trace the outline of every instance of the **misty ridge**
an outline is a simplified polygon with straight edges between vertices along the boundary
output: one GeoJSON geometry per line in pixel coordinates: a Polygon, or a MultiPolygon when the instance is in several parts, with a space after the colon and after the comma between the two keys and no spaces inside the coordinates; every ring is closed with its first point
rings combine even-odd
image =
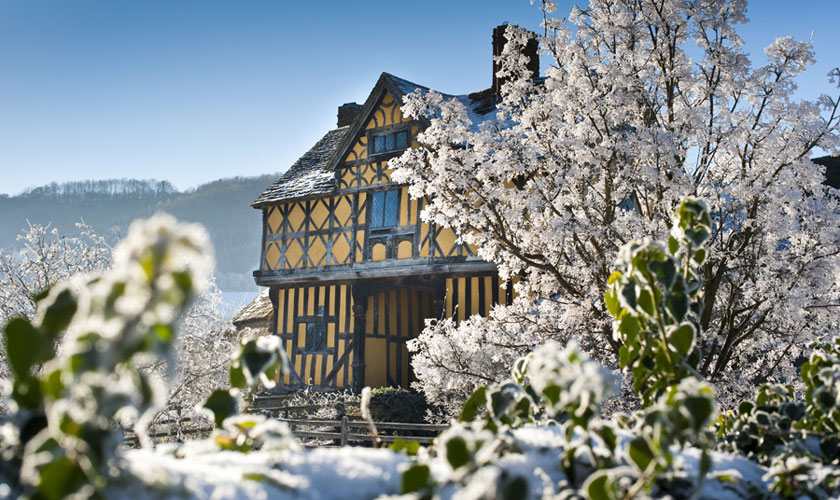
{"type": "Polygon", "coordinates": [[[112,245],[127,233],[128,226],[135,218],[146,218],[157,212],[166,212],[183,221],[200,223],[207,228],[215,248],[217,285],[224,291],[250,291],[255,287],[251,273],[259,265],[260,251],[261,213],[250,206],[263,190],[277,178],[280,174],[267,174],[262,176],[224,178],[180,192],[169,181],[126,179],[89,180],[55,183],[28,189],[15,196],[0,194],[0,248],[11,251],[22,246],[16,237],[28,227],[27,221],[32,224],[51,225],[63,236],[79,236],[78,222],[82,221],[91,226],[112,245]]]}

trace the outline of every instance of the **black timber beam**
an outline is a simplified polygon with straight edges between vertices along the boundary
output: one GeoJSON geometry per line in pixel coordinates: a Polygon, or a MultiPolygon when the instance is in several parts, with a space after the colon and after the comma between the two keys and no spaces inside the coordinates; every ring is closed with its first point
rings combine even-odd
{"type": "Polygon", "coordinates": [[[310,283],[344,282],[362,279],[382,279],[406,277],[421,275],[448,275],[469,274],[495,271],[497,267],[495,263],[483,261],[465,261],[467,262],[432,263],[392,266],[355,265],[348,268],[330,270],[319,268],[309,270],[279,271],[254,271],[253,275],[257,285],[263,286],[280,285],[290,285],[310,283]]]}

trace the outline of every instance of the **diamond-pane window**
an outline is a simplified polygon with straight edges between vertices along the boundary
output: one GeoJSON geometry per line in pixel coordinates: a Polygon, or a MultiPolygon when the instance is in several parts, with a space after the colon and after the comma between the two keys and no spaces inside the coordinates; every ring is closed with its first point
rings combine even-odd
{"type": "Polygon", "coordinates": [[[390,190],[386,192],[384,214],[384,226],[388,227],[397,226],[398,210],[398,190],[390,190]]]}
{"type": "Polygon", "coordinates": [[[304,352],[318,352],[326,349],[327,333],[327,329],[324,306],[317,306],[316,311],[316,319],[307,323],[306,330],[306,334],[304,352]]]}
{"type": "Polygon", "coordinates": [[[372,154],[379,154],[398,151],[408,147],[408,130],[400,130],[400,131],[388,133],[382,133],[372,136],[372,154]]]}
{"type": "Polygon", "coordinates": [[[406,149],[408,145],[407,144],[407,131],[403,131],[396,134],[396,150],[406,149]]]}
{"type": "Polygon", "coordinates": [[[399,190],[380,191],[374,192],[372,196],[371,215],[371,228],[391,227],[396,226],[398,222],[399,204],[399,190]]]}
{"type": "Polygon", "coordinates": [[[383,227],[384,223],[384,210],[385,192],[381,191],[373,192],[372,200],[371,215],[371,227],[383,227]]]}
{"type": "Polygon", "coordinates": [[[385,137],[383,136],[377,136],[375,137],[374,138],[374,145],[373,152],[376,154],[381,153],[385,151],[385,137]]]}

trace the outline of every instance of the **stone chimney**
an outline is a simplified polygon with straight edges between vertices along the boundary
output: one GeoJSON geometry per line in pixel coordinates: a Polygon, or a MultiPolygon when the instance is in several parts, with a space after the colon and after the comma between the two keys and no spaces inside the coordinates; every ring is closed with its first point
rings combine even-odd
{"type": "MultiPolygon", "coordinates": [[[[500,96],[501,88],[506,79],[497,77],[500,66],[495,58],[501,55],[506,42],[505,33],[508,24],[504,24],[494,28],[492,36],[493,62],[493,76],[492,87],[494,95],[500,96]]],[[[539,77],[539,66],[538,43],[536,35],[530,31],[531,36],[528,42],[524,48],[524,52],[529,60],[527,67],[531,72],[533,78],[539,77]]]]}
{"type": "Polygon", "coordinates": [[[338,115],[337,126],[341,127],[352,124],[362,109],[361,105],[354,102],[346,103],[338,107],[338,115]]]}

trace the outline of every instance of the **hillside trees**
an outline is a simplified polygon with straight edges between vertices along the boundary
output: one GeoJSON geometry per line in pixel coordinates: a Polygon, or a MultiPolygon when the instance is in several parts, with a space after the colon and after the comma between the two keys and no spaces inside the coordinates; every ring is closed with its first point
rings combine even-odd
{"type": "MultiPolygon", "coordinates": [[[[732,403],[727,391],[749,392],[760,383],[787,378],[807,342],[836,330],[840,316],[840,210],[835,192],[823,185],[823,170],[808,159],[817,149],[838,152],[838,98],[824,95],[814,102],[793,100],[797,77],[814,61],[811,44],[781,37],[766,49],[767,63],[753,68],[735,28],[746,20],[746,2],[662,0],[595,0],[561,20],[551,16],[557,6],[547,0],[542,3],[544,33],[539,38],[542,53],[553,62],[544,79],[532,80],[521,52],[530,35],[514,26],[507,30],[508,42],[500,59],[504,83],[496,120],[477,125],[462,104],[432,91],[409,95],[402,111],[431,122],[420,138],[422,145],[392,162],[398,182],[409,182],[412,196],[429,196],[432,202],[423,214],[432,222],[451,227],[485,259],[500,263],[502,277],[519,277],[513,306],[497,306],[489,318],[474,318],[457,326],[450,321],[435,322],[414,343],[414,367],[421,387],[436,400],[461,399],[478,384],[501,379],[514,359],[550,339],[565,341],[573,338],[595,358],[614,365],[621,343],[613,334],[603,298],[619,246],[644,235],[660,238],[668,232],[674,207],[685,194],[707,199],[713,219],[707,258],[701,268],[700,374],[715,382],[726,406],[732,403]]],[[[840,84],[840,69],[828,75],[832,84],[840,84]]]]}

